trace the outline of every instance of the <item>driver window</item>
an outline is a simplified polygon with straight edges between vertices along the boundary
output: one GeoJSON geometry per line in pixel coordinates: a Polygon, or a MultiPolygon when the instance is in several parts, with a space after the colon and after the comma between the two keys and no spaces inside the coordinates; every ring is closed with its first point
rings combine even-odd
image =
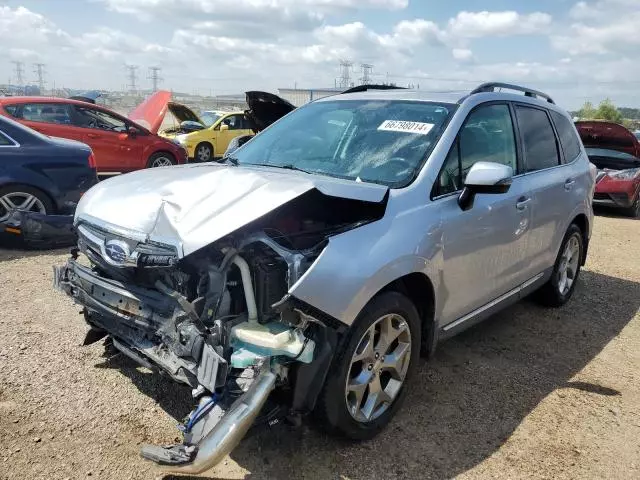
{"type": "Polygon", "coordinates": [[[222,123],[227,125],[229,126],[229,130],[238,130],[243,129],[243,116],[241,115],[232,115],[224,119],[222,123]]]}
{"type": "Polygon", "coordinates": [[[118,132],[122,132],[126,131],[126,121],[102,111],[84,107],[75,106],[76,114],[76,119],[75,124],[80,127],[104,130],[118,132]]]}
{"type": "Polygon", "coordinates": [[[494,104],[477,108],[468,117],[448,155],[439,176],[436,195],[443,195],[461,190],[467,174],[472,166],[479,161],[487,161],[510,166],[517,172],[517,160],[514,131],[509,109],[507,105],[494,104]]]}

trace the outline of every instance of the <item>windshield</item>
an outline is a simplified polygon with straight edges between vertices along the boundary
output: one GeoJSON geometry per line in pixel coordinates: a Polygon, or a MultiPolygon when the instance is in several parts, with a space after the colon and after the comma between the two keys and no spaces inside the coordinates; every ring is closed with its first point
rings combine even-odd
{"type": "Polygon", "coordinates": [[[455,105],[411,101],[385,100],[342,100],[311,103],[290,113],[261,133],[233,154],[238,164],[260,165],[303,170],[310,173],[332,176],[359,181],[378,183],[398,188],[411,182],[426,159],[447,121],[455,109],[455,105]]]}
{"type": "Polygon", "coordinates": [[[203,120],[204,125],[208,127],[214,124],[222,115],[218,113],[212,112],[203,112],[201,116],[202,122],[203,120]]]}

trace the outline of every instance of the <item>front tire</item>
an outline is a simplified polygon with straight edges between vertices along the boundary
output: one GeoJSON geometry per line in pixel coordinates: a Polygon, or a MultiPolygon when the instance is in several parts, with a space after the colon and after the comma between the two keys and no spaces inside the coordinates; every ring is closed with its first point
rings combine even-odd
{"type": "Polygon", "coordinates": [[[322,391],[316,413],[322,424],[332,432],[355,440],[365,440],[374,437],[389,423],[403,402],[407,385],[415,371],[419,360],[421,323],[416,307],[408,298],[397,292],[385,292],[375,297],[361,312],[342,343],[332,363],[331,372],[322,391]]]}
{"type": "Polygon", "coordinates": [[[171,166],[177,164],[175,157],[171,154],[167,152],[156,152],[149,157],[147,164],[147,168],[151,168],[171,166]]]}
{"type": "Polygon", "coordinates": [[[537,301],[543,305],[551,307],[559,307],[565,304],[571,297],[576,286],[579,275],[584,254],[584,245],[583,234],[580,228],[576,225],[572,224],[567,231],[558,254],[551,277],[548,281],[537,293],[537,301]]]}

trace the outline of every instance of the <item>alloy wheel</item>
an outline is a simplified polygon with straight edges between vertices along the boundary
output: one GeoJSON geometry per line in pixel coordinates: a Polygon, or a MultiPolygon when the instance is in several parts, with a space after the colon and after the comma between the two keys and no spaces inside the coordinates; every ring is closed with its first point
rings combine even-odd
{"type": "Polygon", "coordinates": [[[169,158],[165,156],[160,156],[156,158],[152,161],[151,167],[153,168],[157,167],[172,166],[173,164],[172,160],[169,158]]]}
{"type": "Polygon", "coordinates": [[[358,422],[367,423],[377,418],[389,409],[398,395],[404,382],[408,370],[411,354],[411,333],[407,321],[401,316],[397,314],[388,314],[378,319],[369,327],[360,340],[351,359],[351,363],[347,377],[345,388],[345,397],[348,409],[352,417],[358,422]]]}
{"type": "Polygon", "coordinates": [[[208,161],[211,157],[211,149],[206,145],[201,145],[198,149],[196,155],[198,159],[199,160],[203,162],[208,161]]]}
{"type": "Polygon", "coordinates": [[[564,296],[569,292],[576,278],[579,266],[580,246],[578,238],[574,235],[568,239],[562,255],[558,269],[558,280],[557,287],[560,294],[564,296]]]}
{"type": "Polygon", "coordinates": [[[0,222],[8,219],[12,210],[28,211],[46,214],[46,209],[42,201],[34,195],[29,193],[17,191],[5,194],[4,196],[0,197],[0,222]]]}

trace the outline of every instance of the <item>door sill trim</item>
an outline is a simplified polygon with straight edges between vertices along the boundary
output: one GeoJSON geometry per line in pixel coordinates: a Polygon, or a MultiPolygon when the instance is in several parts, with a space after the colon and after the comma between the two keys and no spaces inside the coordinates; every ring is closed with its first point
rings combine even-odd
{"type": "Polygon", "coordinates": [[[532,285],[544,276],[544,272],[542,272],[531,278],[520,285],[497,298],[482,306],[466,315],[443,327],[443,331],[447,332],[448,331],[477,316],[487,310],[495,306],[532,285]]]}

